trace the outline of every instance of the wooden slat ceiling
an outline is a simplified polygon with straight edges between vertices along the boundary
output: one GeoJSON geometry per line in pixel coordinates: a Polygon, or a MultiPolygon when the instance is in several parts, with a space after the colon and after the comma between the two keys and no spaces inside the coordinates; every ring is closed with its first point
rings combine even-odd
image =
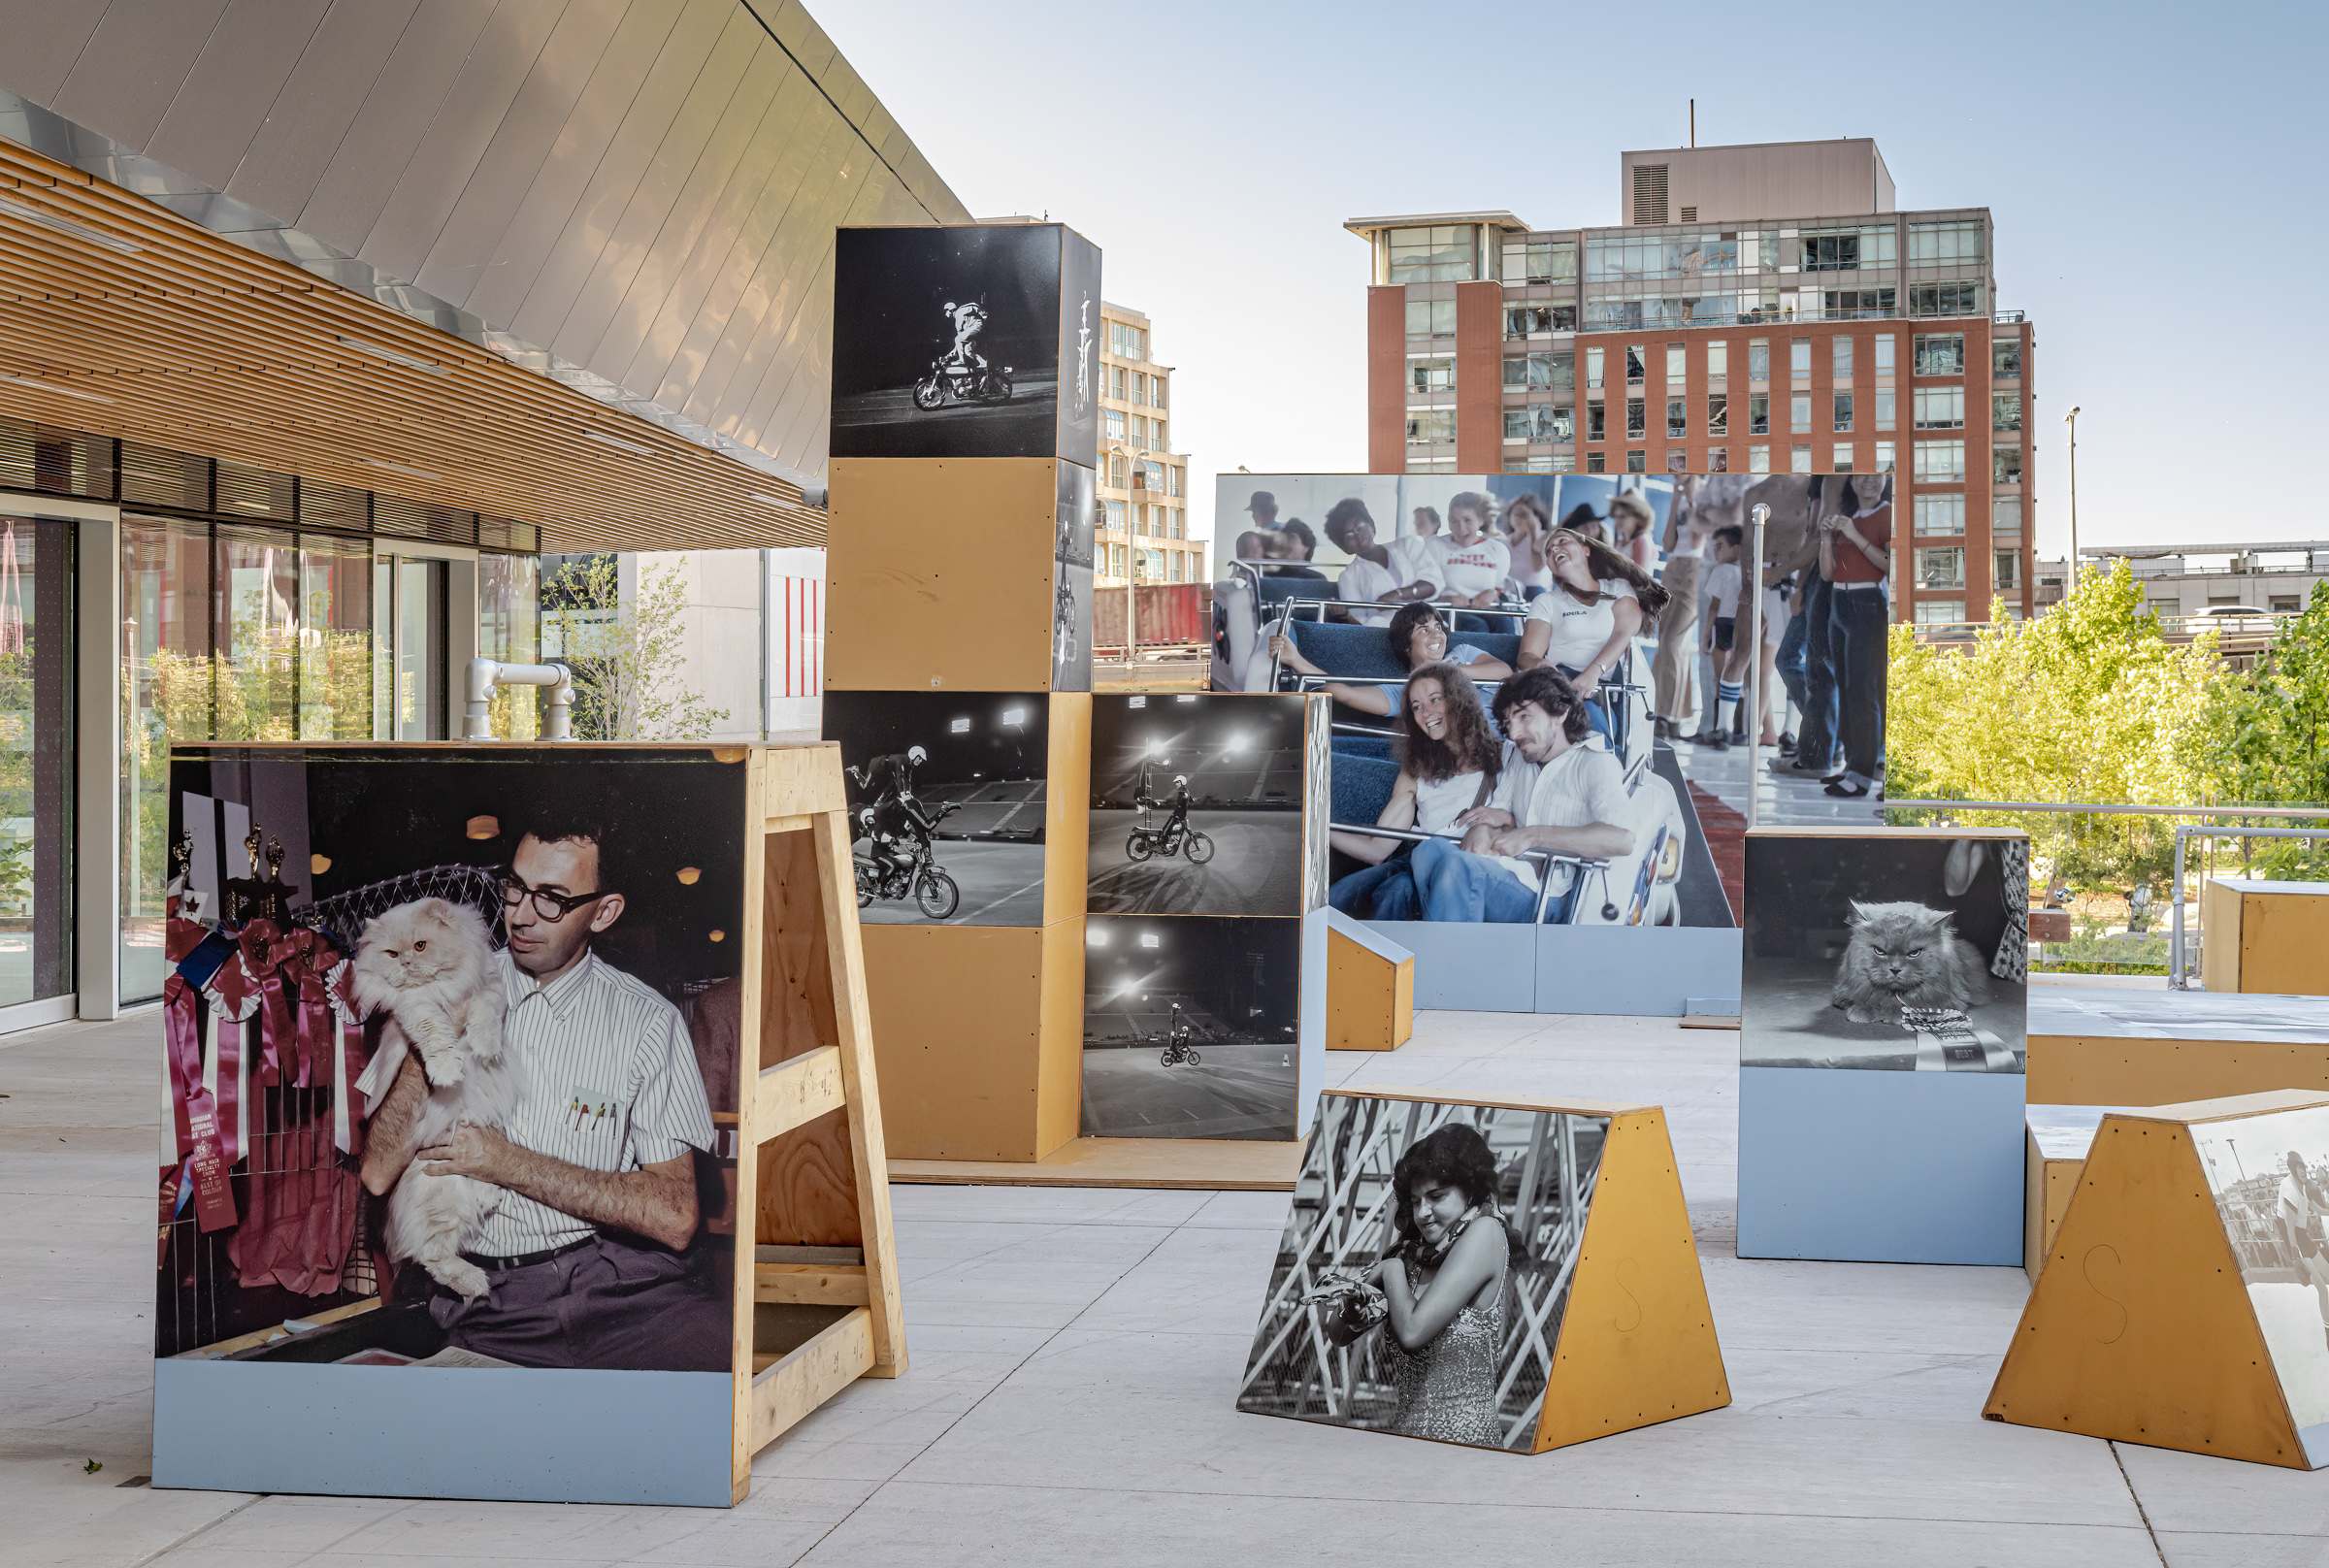
{"type": "Polygon", "coordinates": [[[537,525],[545,551],[749,548],[825,543],[825,514],[794,485],[690,442],[305,272],[224,240],[152,203],[12,143],[0,142],[0,413],[537,525]],[[341,342],[344,337],[438,367],[430,372],[376,358],[341,342]]]}

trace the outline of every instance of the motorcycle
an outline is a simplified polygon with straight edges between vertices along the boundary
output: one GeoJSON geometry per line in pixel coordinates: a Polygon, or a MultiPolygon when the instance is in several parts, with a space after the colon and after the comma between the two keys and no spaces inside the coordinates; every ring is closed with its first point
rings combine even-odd
{"type": "Polygon", "coordinates": [[[1144,862],[1155,856],[1170,857],[1176,853],[1184,854],[1193,865],[1205,865],[1213,856],[1215,847],[1212,838],[1183,822],[1177,827],[1169,822],[1163,828],[1134,827],[1128,837],[1126,851],[1129,859],[1134,862],[1144,862]]]}
{"type": "Polygon", "coordinates": [[[1011,370],[1009,366],[977,368],[944,358],[933,362],[930,372],[915,384],[912,395],[915,407],[926,411],[937,409],[947,402],[999,404],[1008,402],[1012,395],[1011,370]]]}
{"type": "MultiPolygon", "coordinates": [[[[858,906],[863,909],[878,899],[902,899],[911,896],[926,918],[941,921],[950,917],[959,906],[960,889],[948,872],[935,863],[935,845],[911,834],[895,841],[907,852],[903,865],[881,866],[868,852],[853,854],[858,906]]],[[[860,811],[858,825],[862,835],[869,840],[877,835],[869,806],[860,811]]],[[[933,826],[960,808],[948,803],[934,813],[933,826]]]]}
{"type": "Polygon", "coordinates": [[[1168,1067],[1180,1063],[1196,1065],[1200,1063],[1200,1054],[1182,1037],[1176,1036],[1168,1039],[1161,1055],[1161,1064],[1168,1067]]]}

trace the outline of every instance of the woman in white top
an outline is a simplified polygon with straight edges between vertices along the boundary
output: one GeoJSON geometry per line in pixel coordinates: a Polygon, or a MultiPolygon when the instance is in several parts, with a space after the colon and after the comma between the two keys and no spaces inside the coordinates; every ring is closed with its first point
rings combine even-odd
{"type": "Polygon", "coordinates": [[[1613,498],[1610,504],[1609,522],[1615,536],[1615,547],[1647,572],[1655,567],[1657,554],[1652,533],[1655,517],[1652,506],[1638,491],[1624,491],[1613,498]]]}
{"type": "Polygon", "coordinates": [[[1460,492],[1451,498],[1448,506],[1446,538],[1439,541],[1438,555],[1442,572],[1440,600],[1459,607],[1481,608],[1496,604],[1512,564],[1512,553],[1503,540],[1493,536],[1497,505],[1492,496],[1478,492],[1460,492]]]}
{"type": "Polygon", "coordinates": [[[1507,499],[1501,522],[1511,555],[1510,580],[1520,589],[1522,598],[1532,598],[1551,586],[1551,575],[1544,552],[1554,526],[1544,503],[1534,494],[1525,492],[1507,499]]]}
{"type": "Polygon", "coordinates": [[[1558,529],[1547,550],[1555,585],[1532,603],[1517,661],[1523,670],[1545,663],[1559,669],[1585,700],[1588,722],[1608,739],[1607,718],[1600,705],[1591,702],[1601,680],[1617,668],[1647,614],[1654,615],[1664,605],[1667,592],[1643,570],[1616,549],[1566,529],[1558,529]]]}
{"type": "MultiPolygon", "coordinates": [[[[1501,749],[1471,680],[1457,667],[1445,663],[1418,666],[1401,691],[1399,735],[1394,749],[1401,769],[1377,826],[1453,836],[1457,817],[1489,800],[1498,776],[1501,749]]],[[[1407,867],[1409,842],[1336,831],[1329,835],[1332,846],[1368,866],[1335,882],[1329,892],[1331,906],[1355,918],[1397,920],[1416,919],[1421,907],[1407,867]]]]}
{"type": "MultiPolygon", "coordinates": [[[[1335,587],[1338,599],[1393,606],[1434,597],[1437,585],[1427,575],[1418,576],[1414,555],[1377,543],[1374,523],[1362,500],[1345,497],[1328,511],[1323,525],[1329,540],[1353,558],[1342,572],[1335,587]]],[[[1360,625],[1386,626],[1394,616],[1393,607],[1338,609],[1335,613],[1360,625]]]]}
{"type": "MultiPolygon", "coordinates": [[[[1393,654],[1410,671],[1440,662],[1461,667],[1475,679],[1498,681],[1514,673],[1512,667],[1469,643],[1450,644],[1448,627],[1434,606],[1417,602],[1403,606],[1394,614],[1387,634],[1393,654]]],[[[1405,690],[1401,685],[1353,680],[1330,680],[1323,689],[1340,702],[1360,711],[1383,717],[1400,713],[1405,690]]],[[[1270,638],[1269,651],[1287,667],[1316,677],[1329,673],[1302,655],[1291,637],[1281,634],[1270,638]]]]}

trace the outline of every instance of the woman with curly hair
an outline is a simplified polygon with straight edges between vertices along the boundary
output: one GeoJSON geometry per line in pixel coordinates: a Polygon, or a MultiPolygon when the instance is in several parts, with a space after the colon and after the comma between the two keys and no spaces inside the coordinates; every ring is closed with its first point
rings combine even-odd
{"type": "MultiPolygon", "coordinates": [[[[1401,606],[1392,617],[1387,634],[1393,655],[1409,670],[1442,662],[1463,667],[1475,680],[1498,681],[1512,674],[1514,669],[1471,643],[1450,643],[1448,627],[1441,611],[1429,603],[1416,602],[1401,606]]],[[[1375,716],[1392,716],[1400,712],[1403,687],[1395,683],[1331,679],[1324,688],[1337,702],[1375,716]]],[[[1280,632],[1269,638],[1268,650],[1288,668],[1317,677],[1329,673],[1301,653],[1292,637],[1280,632]]]]}
{"type": "Polygon", "coordinates": [[[1309,1299],[1329,1306],[1323,1323],[1332,1344],[1349,1345],[1380,1325],[1396,1399],[1389,1429],[1406,1435],[1493,1447],[1504,1446],[1495,1394],[1508,1278],[1525,1255],[1521,1240],[1501,1213],[1497,1163],[1483,1135],[1469,1125],[1452,1121],[1412,1144],[1394,1165],[1394,1245],[1366,1271],[1332,1281],[1309,1299]]]}
{"type": "MultiPolygon", "coordinates": [[[[1391,799],[1378,818],[1378,826],[1452,836],[1456,817],[1489,800],[1498,776],[1501,750],[1471,679],[1453,664],[1433,663],[1414,670],[1402,690],[1394,753],[1400,768],[1391,799]]],[[[1332,846],[1369,865],[1336,881],[1329,891],[1331,906],[1357,919],[1408,920],[1417,918],[1420,902],[1409,866],[1412,842],[1340,832],[1329,834],[1332,846]]]]}
{"type": "Polygon", "coordinates": [[[1532,602],[1517,662],[1522,670],[1550,664],[1567,677],[1581,698],[1588,699],[1588,722],[1607,738],[1607,719],[1600,706],[1590,702],[1602,679],[1617,668],[1648,614],[1654,616],[1666,601],[1666,591],[1642,569],[1615,548],[1565,529],[1556,530],[1547,551],[1555,578],[1552,590],[1532,602]]]}

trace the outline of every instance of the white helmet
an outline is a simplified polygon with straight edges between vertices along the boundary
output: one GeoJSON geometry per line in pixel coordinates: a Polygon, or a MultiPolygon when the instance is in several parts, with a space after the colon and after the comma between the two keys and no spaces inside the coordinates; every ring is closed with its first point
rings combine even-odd
{"type": "Polygon", "coordinates": [[[905,755],[909,763],[917,766],[927,761],[927,753],[920,745],[916,744],[909,747],[905,755]]]}
{"type": "Polygon", "coordinates": [[[1186,789],[1188,781],[1184,775],[1175,775],[1173,782],[1173,786],[1177,789],[1186,789]]]}

